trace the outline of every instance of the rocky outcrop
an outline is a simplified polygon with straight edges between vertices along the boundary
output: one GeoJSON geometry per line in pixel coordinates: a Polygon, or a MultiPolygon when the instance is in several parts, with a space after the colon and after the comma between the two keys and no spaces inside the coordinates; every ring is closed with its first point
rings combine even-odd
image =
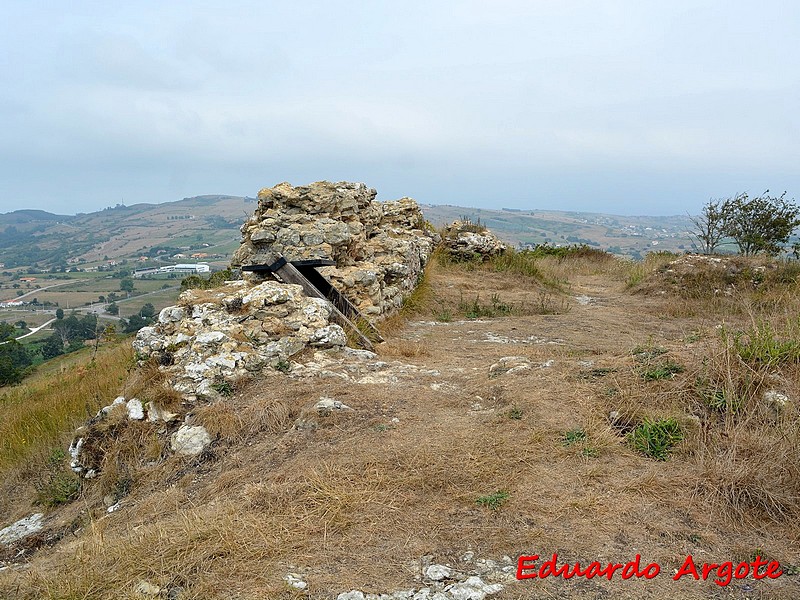
{"type": "MultiPolygon", "coordinates": [[[[336,261],[336,266],[320,268],[321,272],[366,316],[379,316],[400,307],[405,296],[414,289],[439,237],[426,222],[416,202],[409,198],[384,202],[375,201],[376,191],[361,183],[341,183],[318,182],[305,186],[294,187],[286,182],[260,191],[257,211],[242,227],[243,240],[231,263],[234,267],[261,262],[259,257],[269,252],[280,253],[288,260],[325,259],[336,261]]],[[[262,276],[247,273],[246,277],[253,281],[262,281],[262,276]]]]}
{"type": "Polygon", "coordinates": [[[43,520],[44,514],[37,513],[25,518],[19,520],[4,528],[0,529],[0,545],[10,545],[15,542],[35,533],[39,531],[43,528],[43,520]]]}
{"type": "Polygon", "coordinates": [[[507,250],[506,245],[502,242],[483,225],[466,220],[460,220],[454,222],[445,229],[441,246],[445,254],[451,258],[460,261],[483,260],[502,254],[507,250]]]}

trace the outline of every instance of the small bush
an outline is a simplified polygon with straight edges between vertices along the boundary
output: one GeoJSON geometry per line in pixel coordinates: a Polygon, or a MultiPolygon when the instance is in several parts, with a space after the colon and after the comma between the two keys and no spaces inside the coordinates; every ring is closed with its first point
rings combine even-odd
{"type": "Polygon", "coordinates": [[[654,420],[646,419],[628,434],[627,441],[635,451],[656,460],[667,460],[669,454],[673,447],[683,439],[683,433],[679,424],[674,418],[654,420]]]}
{"type": "Polygon", "coordinates": [[[560,259],[575,258],[599,260],[604,261],[613,259],[613,255],[603,250],[584,244],[575,244],[564,246],[554,246],[546,243],[540,244],[531,250],[522,251],[522,253],[534,258],[538,258],[550,256],[560,259]]]}
{"type": "Polygon", "coordinates": [[[525,251],[517,252],[509,249],[502,254],[490,257],[486,264],[485,268],[492,271],[500,273],[508,273],[541,280],[542,275],[536,263],[537,258],[531,251],[525,251]]]}
{"type": "Polygon", "coordinates": [[[224,379],[225,378],[218,377],[211,386],[212,390],[213,389],[221,395],[225,397],[229,397],[233,395],[234,391],[234,387],[232,383],[224,379]]]}
{"type": "Polygon", "coordinates": [[[80,491],[80,479],[67,468],[66,461],[66,454],[61,448],[55,448],[51,452],[47,462],[47,468],[42,477],[35,485],[37,496],[36,503],[48,507],[52,507],[68,503],[77,498],[80,491]]]}
{"type": "Polygon", "coordinates": [[[229,268],[224,270],[212,273],[207,279],[199,275],[191,275],[181,280],[180,292],[190,289],[210,289],[220,287],[227,281],[240,279],[240,274],[229,268]]]}

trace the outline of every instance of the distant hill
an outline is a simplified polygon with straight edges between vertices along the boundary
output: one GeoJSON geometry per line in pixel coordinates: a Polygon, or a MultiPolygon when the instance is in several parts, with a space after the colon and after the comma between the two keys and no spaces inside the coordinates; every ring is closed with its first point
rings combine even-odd
{"type": "Polygon", "coordinates": [[[31,209],[23,209],[7,213],[0,214],[0,226],[22,224],[36,222],[66,221],[75,218],[74,216],[58,215],[41,210],[31,209]]]}
{"type": "MultiPolygon", "coordinates": [[[[116,205],[100,211],[71,216],[54,214],[39,210],[19,210],[0,215],[0,261],[7,268],[36,266],[46,268],[77,262],[89,265],[110,261],[135,260],[142,256],[169,255],[198,251],[214,256],[223,266],[240,241],[240,227],[257,206],[254,198],[224,195],[204,195],[161,204],[116,205]]],[[[463,216],[485,224],[503,239],[515,245],[583,243],[638,258],[650,250],[680,251],[692,247],[687,231],[692,227],[688,217],[629,217],[596,213],[581,213],[546,210],[480,209],[446,205],[422,205],[426,217],[438,227],[463,216]]]]}
{"type": "Polygon", "coordinates": [[[22,210],[0,215],[0,261],[7,268],[37,264],[41,267],[64,265],[77,260],[87,264],[145,255],[155,247],[163,246],[175,251],[213,248],[208,252],[221,255],[231,253],[238,244],[240,225],[254,210],[253,199],[226,195],[207,195],[161,204],[116,205],[97,212],[66,216],[35,210],[22,210]]]}
{"type": "Polygon", "coordinates": [[[585,244],[640,259],[648,251],[664,250],[679,252],[693,248],[689,231],[693,228],[689,216],[625,216],[596,213],[536,210],[501,209],[495,210],[444,205],[422,205],[427,219],[437,226],[441,226],[460,218],[466,218],[483,223],[503,240],[522,246],[547,243],[552,245],[585,244]]]}

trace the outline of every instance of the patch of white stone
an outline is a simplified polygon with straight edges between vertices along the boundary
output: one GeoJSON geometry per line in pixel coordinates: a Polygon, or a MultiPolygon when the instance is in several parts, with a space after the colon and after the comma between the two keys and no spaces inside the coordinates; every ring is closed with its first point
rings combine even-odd
{"type": "Polygon", "coordinates": [[[0,544],[6,545],[10,545],[15,542],[25,538],[41,530],[44,526],[43,522],[44,516],[42,513],[36,513],[19,520],[0,530],[0,544]]]}

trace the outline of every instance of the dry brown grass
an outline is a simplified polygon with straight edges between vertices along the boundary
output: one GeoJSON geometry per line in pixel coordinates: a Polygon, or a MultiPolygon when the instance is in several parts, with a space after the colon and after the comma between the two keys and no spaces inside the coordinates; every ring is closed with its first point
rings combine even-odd
{"type": "MultiPolygon", "coordinates": [[[[328,598],[352,588],[378,592],[418,587],[419,557],[457,564],[468,549],[485,558],[555,552],[572,560],[628,560],[637,552],[671,572],[689,552],[716,561],[747,557],[757,548],[789,564],[797,564],[798,444],[797,409],[767,410],[760,399],[766,389],[778,389],[791,398],[800,397],[800,372],[791,361],[765,367],[745,360],[714,328],[716,317],[660,317],[669,298],[624,295],[628,266],[614,260],[563,267],[575,291],[598,297],[597,305],[574,306],[570,313],[430,324],[412,321],[409,316],[436,312],[438,299],[458,297],[460,285],[468,294],[501,292],[514,302],[531,295],[531,279],[488,271],[480,277],[434,264],[422,302],[383,332],[387,339],[380,353],[442,372],[440,376],[410,376],[395,384],[358,385],[332,378],[293,380],[277,374],[238,387],[230,397],[194,408],[192,418],[219,436],[208,452],[193,458],[157,456],[167,436],[143,423],[117,432],[120,448],[107,455],[108,481],[134,481],[121,511],[106,516],[93,489],[83,496],[90,520],[81,534],[35,556],[26,572],[0,574],[0,595],[13,589],[19,598],[126,598],[140,580],[184,590],[184,598],[291,598],[281,577],[292,570],[307,573],[310,599],[328,598]],[[614,409],[636,424],[646,417],[676,417],[686,434],[668,461],[654,461],[633,451],[608,415],[614,409]],[[687,367],[673,377],[647,381],[631,349],[640,344],[668,349],[662,357],[687,367]],[[489,378],[488,365],[511,353],[526,356],[534,366],[528,371],[489,378]],[[705,391],[720,388],[750,399],[735,411],[709,407],[705,391]],[[355,409],[347,414],[322,416],[311,408],[320,395],[339,398],[355,409]],[[475,501],[501,489],[509,499],[494,511],[475,501]],[[565,443],[565,433],[580,429],[584,434],[576,443],[565,443]],[[687,333],[701,330],[704,337],[687,341],[687,333]],[[488,333],[511,341],[487,342],[488,333]]],[[[664,574],[656,582],[593,582],[592,586],[554,580],[508,586],[498,599],[531,597],[718,598],[717,585],[693,581],[674,583],[664,574]]],[[[797,581],[788,577],[758,586],[754,594],[771,599],[799,597],[797,581]]],[[[763,314],[764,306],[754,303],[741,313],[768,317],[782,340],[785,313],[763,314]]],[[[159,379],[140,374],[152,387],[159,379]]],[[[747,319],[727,326],[747,327],[747,319]]]]}
{"type": "Polygon", "coordinates": [[[64,430],[83,421],[87,416],[91,415],[122,388],[132,363],[132,350],[126,341],[100,349],[93,362],[88,352],[84,357],[84,364],[75,367],[63,372],[52,372],[43,376],[34,375],[20,385],[2,390],[0,409],[0,470],[13,466],[27,457],[29,453],[53,444],[62,437],[64,430]]]}

